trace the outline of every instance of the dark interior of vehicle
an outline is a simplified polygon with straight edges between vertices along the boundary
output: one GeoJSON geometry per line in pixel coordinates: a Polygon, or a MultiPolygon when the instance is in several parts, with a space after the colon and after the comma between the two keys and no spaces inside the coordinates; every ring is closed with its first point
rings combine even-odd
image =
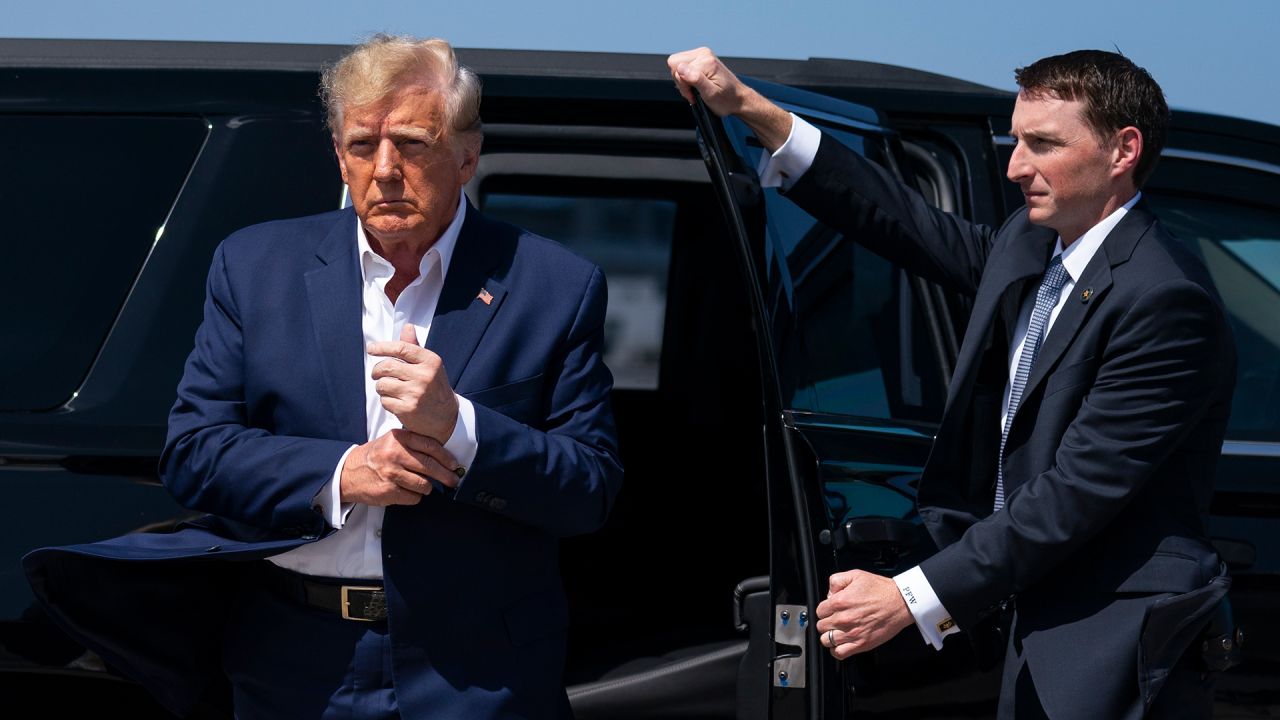
{"type": "Polygon", "coordinates": [[[643,312],[658,313],[658,341],[637,355],[650,354],[648,370],[605,350],[615,375],[614,403],[626,480],[603,530],[562,543],[562,574],[569,597],[571,622],[566,680],[578,717],[733,717],[737,669],[747,643],[734,624],[734,588],[743,580],[768,574],[769,546],[758,364],[744,282],[712,190],[687,144],[666,158],[561,156],[553,163],[514,152],[520,144],[501,135],[488,138],[478,181],[470,188],[483,210],[553,237],[602,265],[610,282],[610,317],[606,326],[606,345],[625,343],[630,326],[647,323],[643,312]],[[652,222],[642,216],[658,205],[668,238],[627,237],[652,222]],[[623,222],[612,222],[602,207],[634,213],[623,222]],[[655,303],[650,292],[636,292],[646,278],[662,297],[655,303]],[[575,226],[565,226],[565,212],[579,214],[575,226]],[[660,247],[645,258],[637,246],[660,247]]]}

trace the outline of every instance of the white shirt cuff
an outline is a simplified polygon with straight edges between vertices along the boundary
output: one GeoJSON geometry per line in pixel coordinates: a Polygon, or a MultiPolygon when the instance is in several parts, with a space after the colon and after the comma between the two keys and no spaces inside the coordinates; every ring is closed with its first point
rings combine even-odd
{"type": "Polygon", "coordinates": [[[325,484],[313,499],[313,506],[324,518],[329,525],[336,529],[341,529],[355,503],[341,503],[341,474],[348,456],[357,446],[353,445],[340,457],[332,477],[329,482],[325,484]]]}
{"type": "MultiPolygon", "coordinates": [[[[451,436],[444,444],[444,448],[454,457],[463,468],[469,469],[474,461],[478,450],[478,444],[476,430],[475,410],[470,400],[455,394],[458,402],[458,418],[451,436]]],[[[465,472],[459,483],[459,488],[465,479],[465,472]]]]}
{"type": "Polygon", "coordinates": [[[938,598],[920,567],[916,566],[894,577],[895,582],[906,603],[925,642],[939,651],[943,645],[943,638],[960,630],[938,598]]]}
{"type": "Polygon", "coordinates": [[[762,187],[780,187],[785,190],[790,188],[811,166],[818,150],[821,140],[821,131],[811,124],[792,113],[792,126],[787,140],[771,155],[762,155],[758,171],[762,187]]]}

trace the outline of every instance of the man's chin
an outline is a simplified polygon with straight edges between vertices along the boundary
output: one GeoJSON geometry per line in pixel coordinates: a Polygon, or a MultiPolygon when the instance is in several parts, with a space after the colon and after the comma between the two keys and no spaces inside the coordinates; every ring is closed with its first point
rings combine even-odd
{"type": "Polygon", "coordinates": [[[375,236],[381,241],[393,241],[412,236],[422,227],[421,219],[414,216],[403,216],[387,214],[374,214],[361,220],[365,231],[375,236]]]}

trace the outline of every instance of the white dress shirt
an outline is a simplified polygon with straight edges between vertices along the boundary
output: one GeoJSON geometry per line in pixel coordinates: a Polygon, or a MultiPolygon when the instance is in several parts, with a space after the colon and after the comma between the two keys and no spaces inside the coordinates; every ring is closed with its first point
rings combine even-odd
{"type": "MultiPolygon", "coordinates": [[[[402,291],[393,305],[384,290],[394,274],[394,267],[371,248],[360,222],[356,222],[356,237],[362,280],[362,329],[365,343],[398,340],[406,322],[415,326],[419,345],[424,346],[466,213],[466,198],[461,193],[453,221],[422,258],[418,276],[402,291]]],[[[314,499],[316,508],[337,531],[323,539],[270,558],[275,565],[308,575],[339,578],[381,579],[382,575],[381,529],[386,508],[340,501],[340,473],[354,445],[339,459],[332,478],[314,499]]],[[[369,441],[403,426],[395,416],[383,408],[371,374],[374,366],[385,359],[366,354],[364,365],[365,415],[369,441]]],[[[474,409],[468,400],[458,395],[459,417],[452,435],[444,446],[463,467],[470,467],[477,452],[474,409]]]]}
{"type": "MultiPolygon", "coordinates": [[[[763,186],[789,188],[812,164],[820,145],[821,131],[792,113],[792,128],[787,140],[772,156],[766,154],[761,159],[759,174],[763,186]]],[[[940,601],[920,567],[916,566],[893,578],[925,641],[936,649],[941,649],[944,637],[960,631],[940,601]]],[[[1077,282],[1106,237],[1141,198],[1140,192],[1064,249],[1061,236],[1057,238],[1053,255],[1061,254],[1063,265],[1068,275],[1045,328],[1044,337],[1048,336],[1059,313],[1072,293],[1077,282]]],[[[1002,433],[1007,416],[1012,384],[1024,346],[1035,302],[1035,293],[1031,292],[1021,306],[1009,355],[1008,381],[1005,386],[1000,425],[994,432],[1002,433]]]]}

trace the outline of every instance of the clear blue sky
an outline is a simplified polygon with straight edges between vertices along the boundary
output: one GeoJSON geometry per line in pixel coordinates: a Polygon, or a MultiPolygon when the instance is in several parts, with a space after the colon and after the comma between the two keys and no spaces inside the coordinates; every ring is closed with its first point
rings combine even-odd
{"type": "Polygon", "coordinates": [[[616,51],[665,53],[705,44],[723,54],[786,58],[831,57],[872,60],[944,73],[998,87],[1013,88],[1011,69],[1043,56],[1085,47],[1119,49],[1152,72],[1175,108],[1212,111],[1280,124],[1280,0],[1070,0],[1062,2],[931,0],[798,0],[794,2],[751,0],[650,0],[578,2],[567,0],[486,1],[386,0],[382,2],[312,0],[4,0],[0,35],[17,37],[107,38],[349,43],[376,31],[442,36],[461,47],[616,51]]]}

